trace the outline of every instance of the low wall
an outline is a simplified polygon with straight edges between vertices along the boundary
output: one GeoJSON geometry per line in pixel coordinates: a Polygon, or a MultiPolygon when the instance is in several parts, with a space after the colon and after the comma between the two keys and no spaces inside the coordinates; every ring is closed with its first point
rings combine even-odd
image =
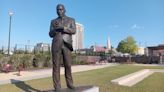
{"type": "Polygon", "coordinates": [[[108,62],[112,62],[123,63],[131,63],[135,62],[136,63],[149,64],[156,63],[154,64],[159,64],[160,62],[160,58],[157,56],[134,56],[130,57],[111,57],[111,60],[108,62]]]}
{"type": "Polygon", "coordinates": [[[83,61],[89,63],[95,63],[99,61],[100,60],[100,56],[77,56],[78,61],[83,61]]]}

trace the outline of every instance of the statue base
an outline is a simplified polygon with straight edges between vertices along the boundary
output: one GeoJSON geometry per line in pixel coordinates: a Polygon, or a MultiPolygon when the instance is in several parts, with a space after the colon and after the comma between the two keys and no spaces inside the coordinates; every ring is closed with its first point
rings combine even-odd
{"type": "MultiPolygon", "coordinates": [[[[59,91],[62,92],[99,92],[99,87],[93,86],[80,86],[78,87],[74,87],[76,88],[72,90],[67,88],[63,88],[59,91]]],[[[55,92],[55,90],[47,90],[45,91],[40,91],[43,92],[55,92]]]]}

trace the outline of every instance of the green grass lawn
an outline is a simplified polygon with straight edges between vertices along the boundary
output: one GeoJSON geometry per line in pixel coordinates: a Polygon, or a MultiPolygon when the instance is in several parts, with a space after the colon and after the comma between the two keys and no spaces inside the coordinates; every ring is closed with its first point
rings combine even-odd
{"type": "MultiPolygon", "coordinates": [[[[150,76],[137,84],[131,87],[120,86],[115,84],[112,84],[110,81],[113,79],[115,79],[142,69],[164,69],[164,66],[142,66],[124,65],[124,64],[122,65],[114,66],[101,69],[87,71],[83,72],[75,73],[73,75],[74,80],[74,84],[75,86],[94,85],[99,87],[100,88],[100,92],[164,92],[164,73],[155,73],[150,76]]],[[[51,89],[53,88],[52,79],[53,78],[49,77],[47,78],[38,79],[22,82],[21,82],[14,84],[10,84],[0,85],[0,92],[23,92],[21,91],[31,92],[30,90],[34,91],[51,89]]],[[[65,82],[64,76],[61,76],[62,88],[66,87],[65,82]]]]}

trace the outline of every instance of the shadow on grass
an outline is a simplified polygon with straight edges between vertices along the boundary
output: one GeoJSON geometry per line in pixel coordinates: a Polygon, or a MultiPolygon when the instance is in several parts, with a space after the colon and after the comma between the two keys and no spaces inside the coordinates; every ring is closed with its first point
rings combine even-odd
{"type": "Polygon", "coordinates": [[[33,88],[29,85],[22,81],[13,79],[10,79],[11,83],[15,85],[17,87],[21,89],[25,92],[42,92],[40,90],[33,88]]]}
{"type": "MultiPolygon", "coordinates": [[[[60,91],[56,91],[59,92],[96,92],[94,91],[98,92],[96,91],[100,89],[95,88],[94,86],[88,85],[86,86],[78,86],[74,88],[76,89],[63,88],[60,89],[60,91]],[[87,91],[87,90],[91,90],[92,91],[87,91]]],[[[49,90],[41,91],[42,92],[57,92],[54,90],[53,89],[49,90]]]]}

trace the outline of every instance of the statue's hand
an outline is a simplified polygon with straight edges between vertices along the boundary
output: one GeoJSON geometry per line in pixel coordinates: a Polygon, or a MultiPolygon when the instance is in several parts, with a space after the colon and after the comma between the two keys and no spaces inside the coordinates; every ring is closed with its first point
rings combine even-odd
{"type": "Polygon", "coordinates": [[[65,27],[60,26],[62,27],[57,27],[55,28],[57,32],[63,32],[64,28],[65,27]]]}

